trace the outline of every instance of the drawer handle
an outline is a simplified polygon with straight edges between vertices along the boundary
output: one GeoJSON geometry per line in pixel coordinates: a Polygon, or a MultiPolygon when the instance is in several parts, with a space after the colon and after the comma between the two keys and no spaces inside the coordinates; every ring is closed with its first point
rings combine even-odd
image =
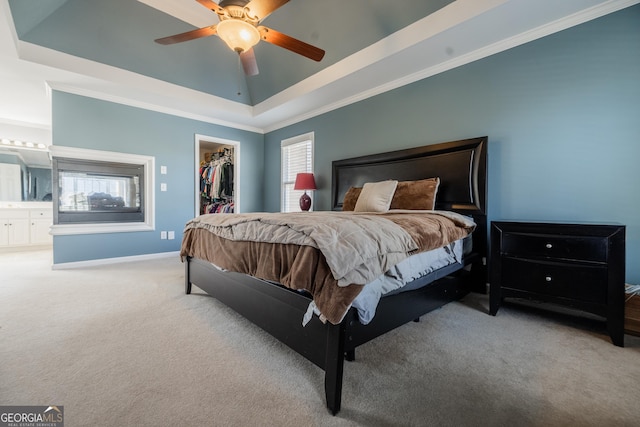
{"type": "Polygon", "coordinates": [[[544,246],[548,249],[550,249],[554,246],[550,243],[548,243],[544,246]]]}
{"type": "Polygon", "coordinates": [[[545,280],[546,282],[550,282],[552,281],[552,277],[550,276],[545,276],[545,280]]]}

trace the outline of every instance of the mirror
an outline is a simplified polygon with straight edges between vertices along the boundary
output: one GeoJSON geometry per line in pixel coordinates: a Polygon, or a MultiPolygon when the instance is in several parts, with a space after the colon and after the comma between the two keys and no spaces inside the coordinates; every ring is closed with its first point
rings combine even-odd
{"type": "Polygon", "coordinates": [[[51,161],[49,150],[31,149],[26,147],[0,146],[0,201],[51,201],[52,186],[51,161]]]}

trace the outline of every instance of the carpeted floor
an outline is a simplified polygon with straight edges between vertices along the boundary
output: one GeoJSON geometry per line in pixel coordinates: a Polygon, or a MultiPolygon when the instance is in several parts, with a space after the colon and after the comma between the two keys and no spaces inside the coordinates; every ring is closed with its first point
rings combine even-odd
{"type": "Polygon", "coordinates": [[[342,411],[334,418],[325,410],[322,371],[196,288],[190,296],[184,295],[182,263],[175,257],[54,271],[50,270],[51,252],[44,251],[0,254],[0,405],[64,405],[66,426],[543,426],[640,426],[640,338],[626,335],[626,348],[613,347],[601,322],[516,304],[503,305],[496,317],[487,315],[487,296],[474,294],[425,316],[420,323],[410,323],[357,349],[356,361],[345,365],[342,411]]]}

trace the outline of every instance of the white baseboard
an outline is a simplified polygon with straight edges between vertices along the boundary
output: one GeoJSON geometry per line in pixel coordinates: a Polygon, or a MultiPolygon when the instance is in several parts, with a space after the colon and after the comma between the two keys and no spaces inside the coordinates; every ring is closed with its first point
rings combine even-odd
{"type": "Polygon", "coordinates": [[[52,264],[52,269],[55,270],[70,269],[75,268],[96,266],[103,265],[138,261],[162,258],[175,257],[177,261],[179,258],[179,251],[171,251],[173,252],[168,252],[122,257],[108,258],[74,262],[58,263],[52,264]]]}

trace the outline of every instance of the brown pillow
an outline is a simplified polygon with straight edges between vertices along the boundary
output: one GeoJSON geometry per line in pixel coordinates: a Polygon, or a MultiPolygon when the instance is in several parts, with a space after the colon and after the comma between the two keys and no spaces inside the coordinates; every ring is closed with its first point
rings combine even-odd
{"type": "Polygon", "coordinates": [[[439,177],[413,181],[402,181],[398,183],[395,193],[391,202],[390,209],[430,210],[434,210],[437,191],[440,182],[439,177]]]}
{"type": "Polygon", "coordinates": [[[362,187],[350,187],[347,191],[344,197],[343,202],[342,211],[354,211],[357,200],[362,190],[362,187]]]}

